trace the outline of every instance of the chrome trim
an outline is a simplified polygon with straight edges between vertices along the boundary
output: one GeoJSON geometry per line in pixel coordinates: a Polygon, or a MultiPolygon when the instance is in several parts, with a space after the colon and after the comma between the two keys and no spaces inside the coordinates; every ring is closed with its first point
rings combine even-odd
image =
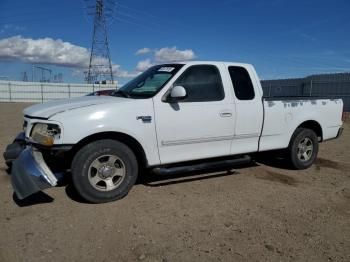
{"type": "Polygon", "coordinates": [[[236,135],[235,134],[234,139],[242,139],[253,138],[258,137],[261,135],[258,133],[251,133],[253,134],[248,134],[236,135]]]}
{"type": "Polygon", "coordinates": [[[209,142],[222,141],[231,140],[235,137],[233,136],[221,136],[219,137],[215,137],[199,138],[183,140],[167,141],[163,141],[161,142],[162,146],[167,146],[182,145],[189,144],[204,143],[209,142]]]}
{"type": "Polygon", "coordinates": [[[245,139],[250,138],[259,137],[260,134],[259,133],[255,133],[253,134],[248,134],[229,136],[211,137],[203,138],[199,138],[183,140],[165,141],[161,141],[161,145],[163,146],[167,146],[184,145],[189,144],[204,143],[211,142],[222,141],[238,139],[245,139]]]}

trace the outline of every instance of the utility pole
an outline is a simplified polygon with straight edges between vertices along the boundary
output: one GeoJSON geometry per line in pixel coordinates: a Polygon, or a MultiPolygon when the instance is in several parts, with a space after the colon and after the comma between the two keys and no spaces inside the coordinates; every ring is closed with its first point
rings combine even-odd
{"type": "Polygon", "coordinates": [[[40,82],[50,82],[51,80],[52,70],[41,66],[37,66],[33,65],[32,68],[32,80],[34,83],[35,77],[34,78],[35,74],[35,69],[37,69],[41,71],[41,77],[40,82]],[[45,72],[48,72],[49,73],[49,77],[47,79],[45,76],[45,72]]]}
{"type": "Polygon", "coordinates": [[[22,72],[21,73],[21,78],[23,82],[28,82],[28,78],[27,73],[26,71],[22,72]]]}
{"type": "Polygon", "coordinates": [[[113,82],[113,73],[110,55],[108,39],[107,34],[107,20],[111,15],[110,10],[112,10],[111,6],[116,5],[114,0],[97,0],[94,7],[93,32],[90,58],[88,71],[85,79],[87,83],[104,82],[110,81],[113,82]]]}
{"type": "Polygon", "coordinates": [[[32,82],[34,82],[35,78],[35,67],[36,66],[32,65],[32,82]]]}

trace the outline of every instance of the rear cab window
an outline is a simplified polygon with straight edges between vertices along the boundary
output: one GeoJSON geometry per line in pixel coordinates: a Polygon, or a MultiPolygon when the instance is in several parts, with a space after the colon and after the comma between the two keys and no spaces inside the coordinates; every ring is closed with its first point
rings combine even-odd
{"type": "Polygon", "coordinates": [[[255,94],[254,87],[249,74],[247,70],[243,67],[237,66],[229,66],[228,69],[233,86],[235,95],[237,99],[242,100],[252,100],[255,98],[255,94]]]}

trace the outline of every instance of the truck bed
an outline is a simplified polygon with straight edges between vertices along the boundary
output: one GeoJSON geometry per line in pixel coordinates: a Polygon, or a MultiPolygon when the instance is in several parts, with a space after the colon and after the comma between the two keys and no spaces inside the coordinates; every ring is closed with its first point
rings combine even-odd
{"type": "Polygon", "coordinates": [[[319,125],[322,130],[322,141],[335,138],[342,124],[341,117],[342,115],[343,103],[341,99],[331,99],[323,97],[300,97],[285,96],[281,97],[263,97],[264,114],[263,127],[260,140],[259,149],[260,151],[264,151],[288,147],[291,135],[294,130],[303,123],[307,122],[314,122],[319,125]]]}
{"type": "Polygon", "coordinates": [[[268,101],[286,101],[291,100],[289,101],[302,100],[320,100],[318,99],[327,100],[335,100],[339,98],[336,98],[336,99],[325,96],[263,96],[263,100],[268,101]]]}

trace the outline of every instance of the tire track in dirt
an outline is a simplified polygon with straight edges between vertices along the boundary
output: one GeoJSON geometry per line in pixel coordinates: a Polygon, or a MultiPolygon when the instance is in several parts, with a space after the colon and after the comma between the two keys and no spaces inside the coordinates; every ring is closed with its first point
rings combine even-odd
{"type": "Polygon", "coordinates": [[[290,176],[273,171],[269,170],[264,170],[264,173],[260,173],[255,175],[256,178],[273,182],[281,183],[282,184],[292,186],[296,186],[298,182],[297,181],[296,179],[290,176]]]}
{"type": "Polygon", "coordinates": [[[350,168],[350,164],[346,163],[337,162],[332,160],[327,159],[318,157],[315,162],[315,164],[321,167],[331,168],[333,169],[344,170],[348,170],[350,168]]]}

